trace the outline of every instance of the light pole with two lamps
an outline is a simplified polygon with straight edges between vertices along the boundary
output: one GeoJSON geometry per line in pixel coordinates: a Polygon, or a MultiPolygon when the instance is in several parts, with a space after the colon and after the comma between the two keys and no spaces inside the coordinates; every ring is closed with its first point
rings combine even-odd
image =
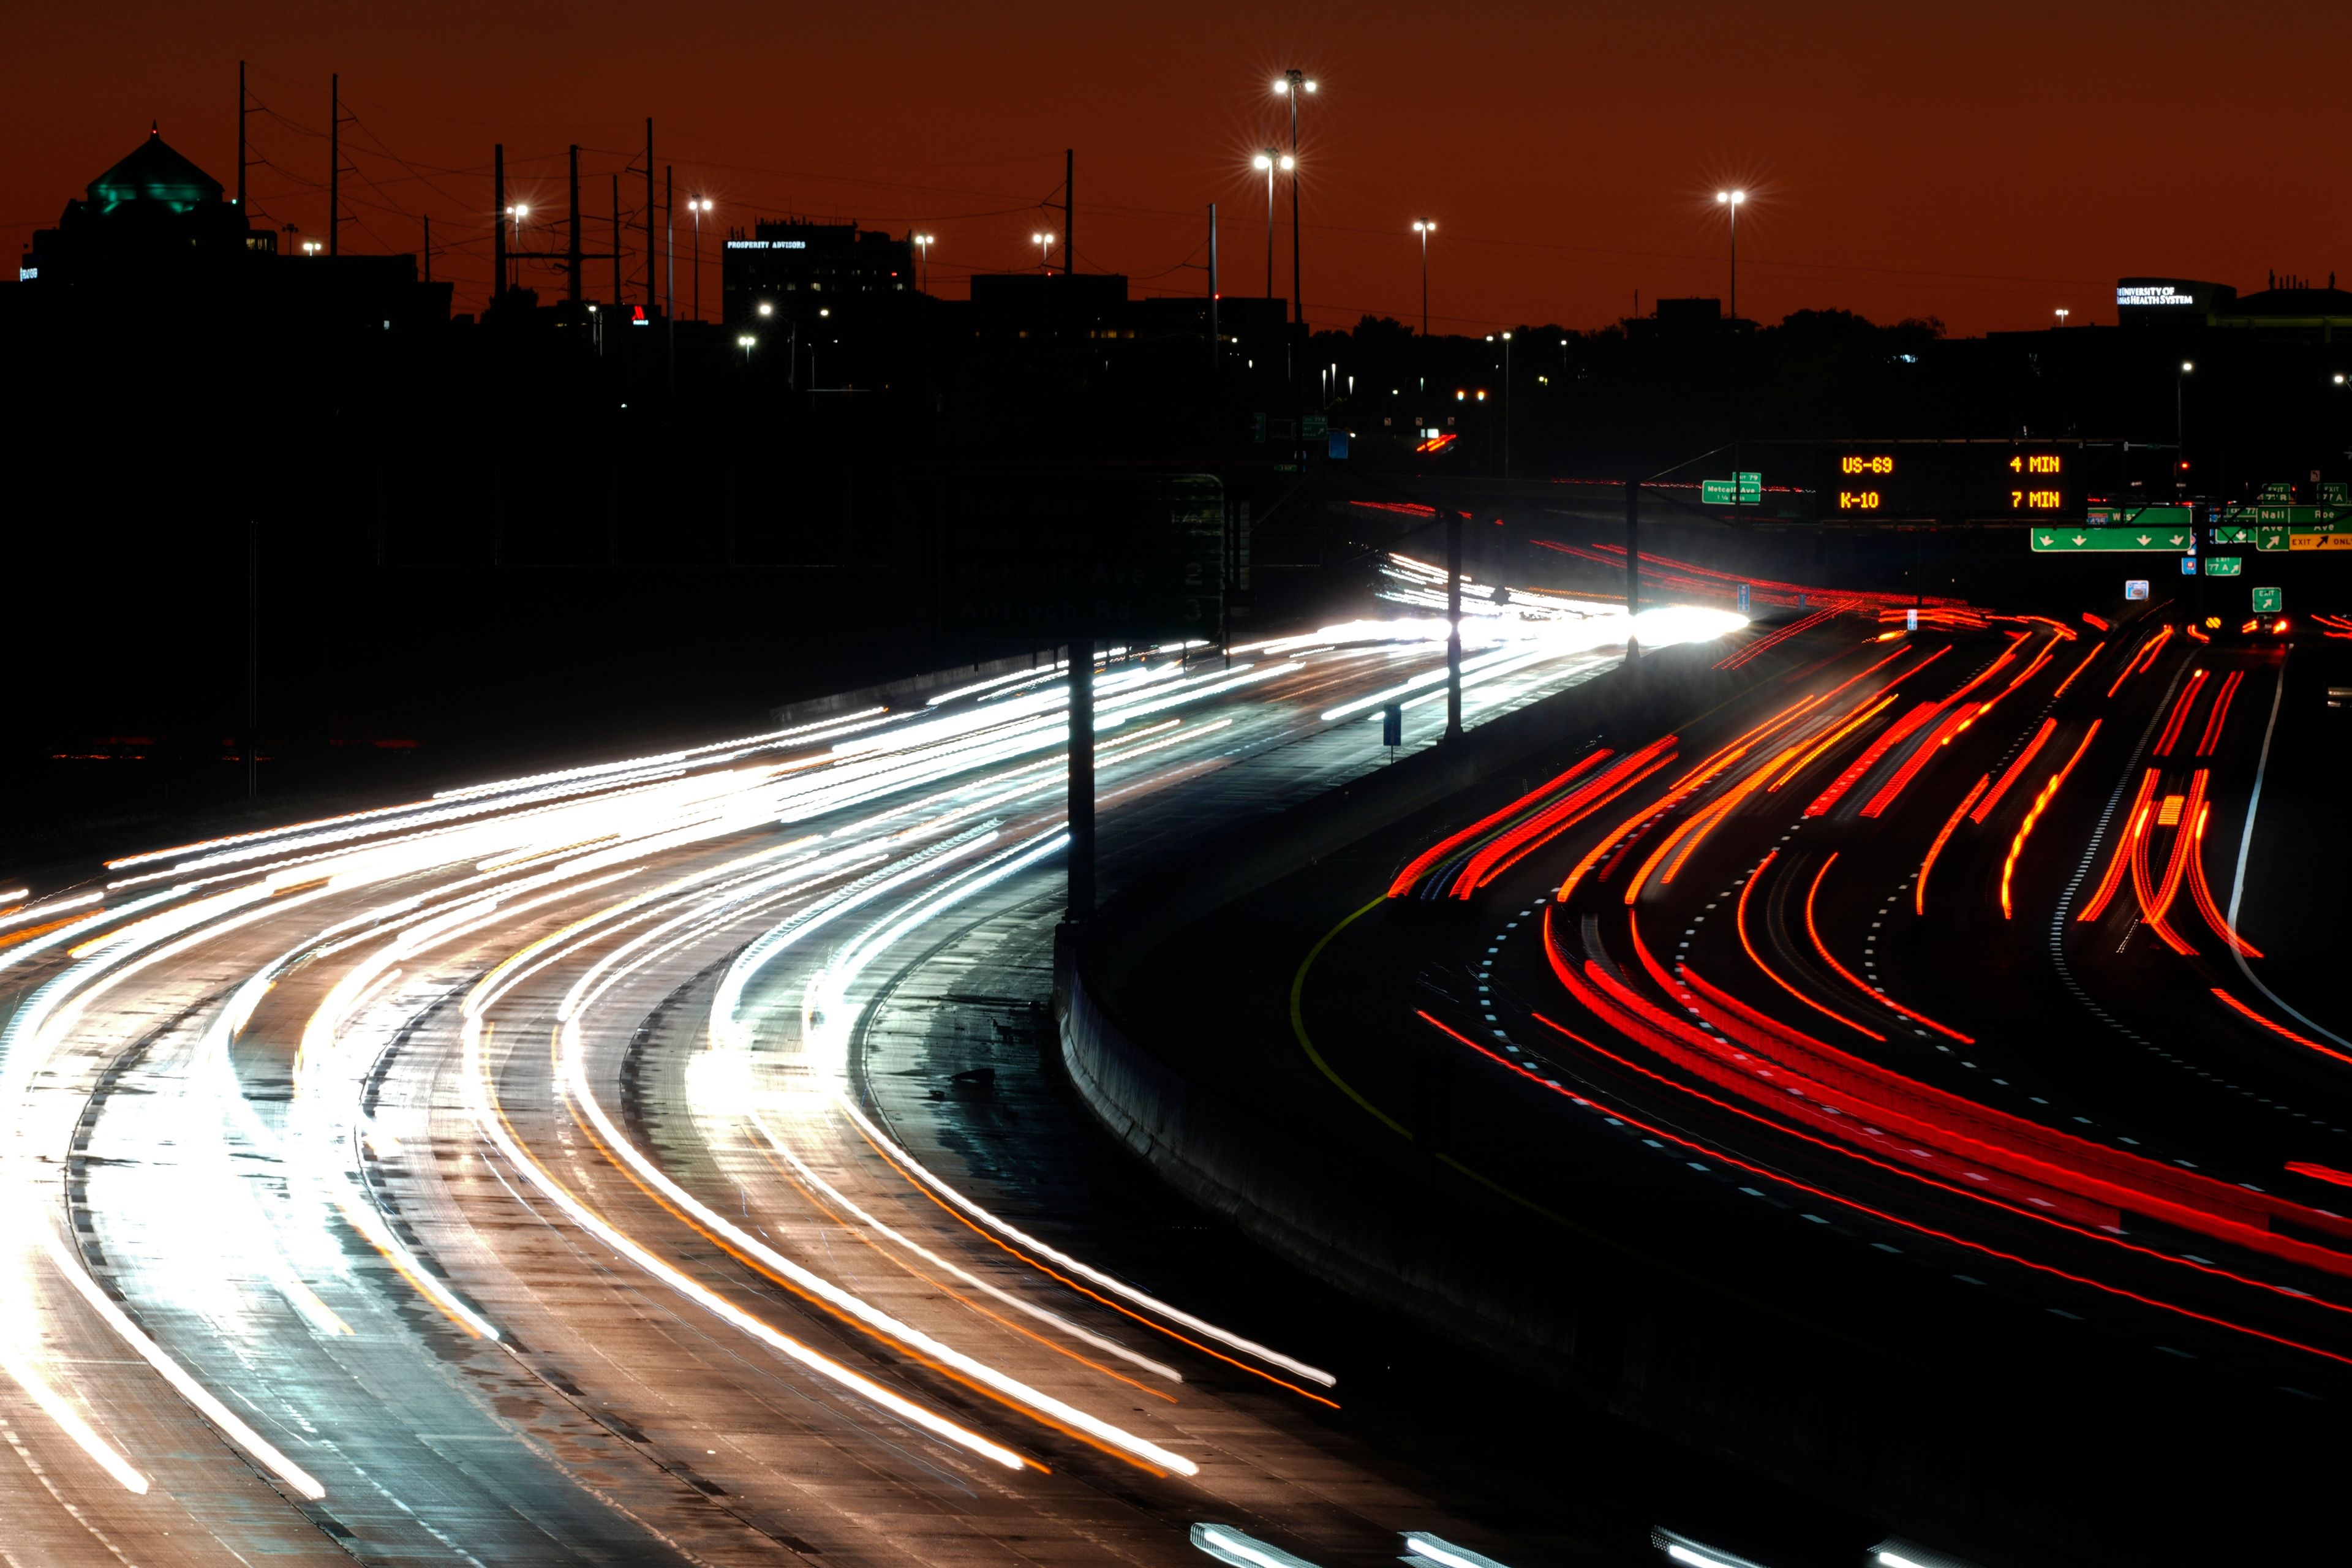
{"type": "Polygon", "coordinates": [[[1295,159],[1269,146],[1253,158],[1253,167],[1265,173],[1268,222],[1266,247],[1265,299],[1273,300],[1275,248],[1275,173],[1277,168],[1286,171],[1292,169],[1295,159]]]}
{"type": "Polygon", "coordinates": [[[699,228],[702,215],[711,210],[713,204],[712,199],[690,197],[688,205],[694,217],[694,230],[692,261],[693,282],[692,290],[692,306],[694,320],[700,321],[699,300],[699,228]]]}
{"type": "Polygon", "coordinates": [[[1727,210],[1729,220],[1729,308],[1727,318],[1732,321],[1738,321],[1737,298],[1737,212],[1746,200],[1745,190],[1727,190],[1717,192],[1717,203],[1727,210]]]}
{"type": "Polygon", "coordinates": [[[1048,232],[1032,232],[1031,240],[1041,247],[1041,272],[1051,273],[1050,256],[1053,236],[1048,232]]]}
{"type": "MultiPolygon", "coordinates": [[[[509,251],[513,258],[513,286],[519,287],[520,265],[520,226],[530,209],[527,205],[513,205],[505,209],[511,225],[510,230],[509,251]]],[[[500,287],[509,286],[503,279],[500,287]]]]}
{"type": "Polygon", "coordinates": [[[919,288],[928,293],[929,280],[928,264],[929,247],[935,241],[935,236],[923,233],[910,235],[911,243],[916,247],[921,267],[919,288]]]}

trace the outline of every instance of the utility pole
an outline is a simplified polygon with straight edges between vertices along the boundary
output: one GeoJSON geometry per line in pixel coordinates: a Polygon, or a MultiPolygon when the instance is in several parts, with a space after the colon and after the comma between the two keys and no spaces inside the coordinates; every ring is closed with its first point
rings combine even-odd
{"type": "Polygon", "coordinates": [[[340,201],[339,197],[340,163],[340,113],[339,74],[331,73],[331,153],[330,212],[328,253],[331,258],[339,255],[340,201]]]}
{"type": "Polygon", "coordinates": [[[1629,663],[1639,658],[1639,647],[1631,625],[1632,620],[1640,611],[1640,480],[1628,480],[1625,491],[1625,511],[1626,597],[1629,620],[1626,659],[1629,663]]]}
{"type": "Polygon", "coordinates": [[[1218,238],[1217,206],[1213,202],[1208,205],[1209,228],[1208,240],[1208,317],[1213,416],[1222,363],[1222,344],[1219,314],[1218,238]]]}
{"type": "Polygon", "coordinates": [[[566,261],[569,301],[576,306],[583,297],[583,251],[581,227],[579,174],[579,145],[572,144],[569,149],[568,184],[568,238],[566,261]]]}
{"type": "Polygon", "coordinates": [[[623,236],[618,203],[618,175],[616,172],[611,177],[611,219],[614,249],[611,256],[612,272],[612,309],[616,311],[622,310],[622,268],[621,258],[623,236]]]}
{"type": "Polygon", "coordinates": [[[667,247],[664,314],[667,364],[667,368],[669,389],[675,392],[675,236],[674,215],[674,168],[665,164],[663,209],[667,247]]]}
{"type": "Polygon", "coordinates": [[[1075,637],[1069,642],[1069,714],[1067,823],[1069,847],[1068,920],[1075,924],[1091,921],[1095,900],[1095,770],[1093,681],[1094,645],[1089,637],[1075,637]]]}
{"type": "Polygon", "coordinates": [[[1463,532],[1464,513],[1458,509],[1449,509],[1446,515],[1447,590],[1447,722],[1445,740],[1458,740],[1463,733],[1461,675],[1462,655],[1461,630],[1461,602],[1463,532]]]}
{"type": "Polygon", "coordinates": [[[508,216],[506,211],[503,147],[502,143],[494,145],[494,212],[493,233],[494,273],[490,297],[493,304],[507,287],[508,258],[507,252],[508,216]]]}
{"type": "Polygon", "coordinates": [[[656,303],[656,277],[655,191],[653,121],[649,116],[646,122],[645,189],[646,209],[644,221],[646,267],[646,306],[650,313],[656,303]]]}
{"type": "Polygon", "coordinates": [[[423,266],[423,282],[428,285],[432,282],[432,246],[429,213],[422,216],[423,235],[422,262],[423,266]]]}
{"type": "Polygon", "coordinates": [[[1073,246],[1074,227],[1074,150],[1066,149],[1065,212],[1063,246],[1065,259],[1064,274],[1066,278],[1072,274],[1075,256],[1073,246]]]}
{"type": "Polygon", "coordinates": [[[236,190],[236,200],[241,219],[249,226],[250,219],[247,211],[247,61],[239,60],[239,102],[237,117],[237,142],[238,148],[236,190]]]}
{"type": "Polygon", "coordinates": [[[1293,396],[1294,456],[1302,463],[1306,455],[1303,407],[1304,353],[1309,342],[1304,313],[1302,260],[1300,251],[1301,225],[1298,123],[1299,98],[1307,87],[1304,72],[1293,68],[1286,72],[1290,124],[1293,238],[1293,346],[1289,365],[1293,396]]]}

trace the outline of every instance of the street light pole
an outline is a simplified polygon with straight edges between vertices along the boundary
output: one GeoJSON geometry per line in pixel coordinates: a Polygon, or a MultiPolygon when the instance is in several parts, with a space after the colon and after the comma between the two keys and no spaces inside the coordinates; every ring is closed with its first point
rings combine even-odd
{"type": "Polygon", "coordinates": [[[1302,375],[1308,334],[1304,313],[1301,239],[1300,179],[1298,166],[1298,120],[1300,97],[1315,92],[1318,84],[1297,68],[1286,68],[1277,89],[1288,100],[1290,125],[1290,153],[1285,163],[1292,181],[1293,259],[1293,345],[1288,363],[1293,395],[1294,458],[1303,460],[1305,453],[1302,375]]]}
{"type": "Polygon", "coordinates": [[[929,249],[936,237],[928,234],[914,234],[911,238],[918,250],[921,267],[919,287],[927,294],[929,286],[929,249]]]}
{"type": "Polygon", "coordinates": [[[1270,146],[1254,157],[1253,166],[1266,173],[1267,215],[1265,298],[1270,301],[1273,297],[1275,250],[1275,170],[1278,167],[1288,167],[1291,160],[1270,146]]]}
{"type": "Polygon", "coordinates": [[[1728,320],[1735,321],[1738,319],[1737,306],[1737,212],[1747,197],[1744,190],[1718,191],[1717,203],[1726,207],[1729,217],[1729,256],[1730,268],[1728,320]]]}
{"type": "Polygon", "coordinates": [[[1504,479],[1511,477],[1511,426],[1512,398],[1511,348],[1513,334],[1507,331],[1500,334],[1504,347],[1503,428],[1502,466],[1504,479]]]}
{"type": "Polygon", "coordinates": [[[2176,378],[2176,460],[2175,475],[2177,489],[2185,489],[2187,481],[2184,477],[2187,467],[2185,454],[2185,377],[2193,372],[2193,362],[2183,360],[2176,378]]]}
{"type": "Polygon", "coordinates": [[[691,288],[693,319],[699,322],[701,319],[699,306],[699,232],[701,215],[711,209],[713,204],[710,198],[689,198],[688,206],[694,216],[691,264],[693,277],[691,288]]]}

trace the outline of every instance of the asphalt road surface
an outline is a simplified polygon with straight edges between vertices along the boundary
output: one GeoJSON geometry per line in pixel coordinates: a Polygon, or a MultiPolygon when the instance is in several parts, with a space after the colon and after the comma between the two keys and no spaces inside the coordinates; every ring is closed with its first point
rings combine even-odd
{"type": "MultiPolygon", "coordinates": [[[[1388,909],[1433,910],[1404,925],[1350,918],[1302,976],[1303,1020],[1337,1077],[1373,1111],[1412,1121],[1410,1074],[1372,1045],[1381,1011],[1389,1033],[1513,1084],[1560,1137],[1614,1145],[1653,1194],[1643,1213],[1722,1215],[1756,1240],[1757,1282],[1841,1248],[1850,1303],[1888,1286],[1941,1296],[1949,1316],[1920,1320],[1919,1336],[1999,1323],[2021,1384],[2097,1364],[2179,1421],[2181,1448],[2292,1449],[2352,1394],[2352,1027],[2330,949],[2343,868],[2333,816],[2342,719],[2326,692],[2352,624],[2327,617],[2210,626],[2165,605],[2121,625],[1962,612],[1831,617],[1736,640],[1727,662],[1813,647],[1787,677],[1675,732],[1616,739],[1501,809],[1427,844],[1397,875],[1388,909]]],[[[2231,1533],[2319,1502],[2283,1478],[2274,1493],[2184,1497],[2178,1521],[2231,1533]]],[[[1465,1153],[1484,1177],[1504,1169],[1491,1145],[1465,1153]]],[[[1679,1240],[1667,1222],[1644,1245],[1671,1258],[1679,1240]]],[[[1933,1425],[1937,1412],[1888,1409],[1885,1420],[1933,1425]]],[[[2077,1511],[2094,1532],[2105,1503],[2084,1495],[2077,1511]]]]}
{"type": "MultiPolygon", "coordinates": [[[[1060,888],[1065,678],[1041,669],[896,712],[866,711],[725,743],[458,790],[416,805],[125,857],[81,887],[37,889],[0,917],[0,1563],[1172,1563],[1200,1560],[1191,1526],[1217,1520],[1329,1563],[1393,1557],[1407,1529],[1479,1540],[1408,1468],[1384,1463],[1328,1419],[1344,1395],[1317,1352],[1196,1309],[1248,1300],[1245,1289],[1145,1290],[1070,1250],[989,1071],[949,1071],[1035,1022],[1003,975],[1045,963],[1060,888]]],[[[1441,719],[1442,654],[1426,623],[1339,628],[1214,657],[1196,647],[1128,652],[1096,677],[1106,879],[1169,855],[1219,823],[1295,801],[1380,763],[1378,708],[1404,702],[1409,742],[1428,744],[1441,719]]],[[[1467,659],[1471,721],[1558,690],[1615,662],[1624,623],[1607,607],[1526,594],[1480,609],[1467,659]]],[[[1393,586],[1407,606],[1430,607],[1429,574],[1404,566],[1393,586]]],[[[1652,637],[1721,629],[1667,616],[1652,637]]]]}

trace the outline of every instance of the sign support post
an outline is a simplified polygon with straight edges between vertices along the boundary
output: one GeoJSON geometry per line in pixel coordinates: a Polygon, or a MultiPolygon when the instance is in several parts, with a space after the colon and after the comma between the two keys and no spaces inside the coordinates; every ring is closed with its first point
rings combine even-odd
{"type": "Polygon", "coordinates": [[[1445,740],[1456,741],[1463,735],[1461,682],[1462,647],[1461,640],[1461,581],[1464,514],[1457,509],[1449,509],[1446,520],[1447,583],[1447,721],[1445,740]]]}
{"type": "Polygon", "coordinates": [[[1627,482],[1625,493],[1626,600],[1629,623],[1625,658],[1629,664],[1639,658],[1639,647],[1631,623],[1639,612],[1640,584],[1640,482],[1635,480],[1627,482]]]}

